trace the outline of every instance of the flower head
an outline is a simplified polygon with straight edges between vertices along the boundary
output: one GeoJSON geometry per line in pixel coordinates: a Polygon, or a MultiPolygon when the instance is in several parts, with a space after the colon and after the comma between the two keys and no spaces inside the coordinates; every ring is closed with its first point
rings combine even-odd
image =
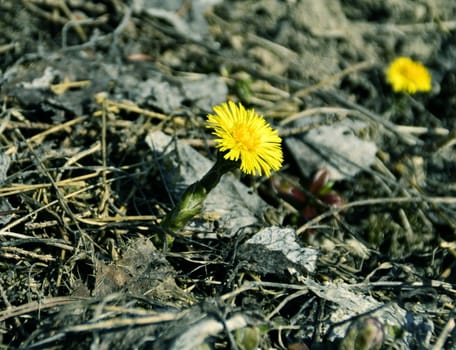
{"type": "Polygon", "coordinates": [[[396,92],[406,92],[413,94],[419,91],[426,92],[431,91],[431,76],[428,70],[425,66],[406,57],[398,57],[390,64],[386,72],[388,82],[392,85],[393,90],[396,92]]]}
{"type": "Polygon", "coordinates": [[[208,128],[214,129],[213,134],[217,136],[217,146],[221,152],[226,152],[223,158],[235,161],[240,160],[241,164],[240,167],[243,172],[254,175],[263,175],[270,176],[271,170],[279,170],[283,161],[283,156],[281,146],[281,139],[278,135],[277,130],[273,130],[263,117],[259,115],[252,109],[247,110],[240,104],[230,101],[221,104],[213,108],[215,115],[208,115],[208,128]]]}

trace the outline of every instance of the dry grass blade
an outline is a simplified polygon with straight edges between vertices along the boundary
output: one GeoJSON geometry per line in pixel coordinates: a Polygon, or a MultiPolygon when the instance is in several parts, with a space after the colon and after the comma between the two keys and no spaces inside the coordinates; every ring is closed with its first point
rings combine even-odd
{"type": "Polygon", "coordinates": [[[47,298],[38,302],[33,302],[21,305],[8,308],[6,310],[0,311],[0,321],[2,322],[8,319],[13,317],[17,317],[28,314],[32,312],[36,312],[50,308],[64,306],[85,299],[81,298],[65,296],[66,297],[57,297],[47,298]]]}
{"type": "MultiPolygon", "coordinates": [[[[453,309],[456,292],[456,181],[454,172],[456,68],[454,40],[456,4],[454,0],[425,1],[399,0],[382,2],[344,1],[136,1],[25,0],[0,2],[1,53],[0,165],[0,348],[41,349],[213,349],[332,349],[347,345],[352,335],[367,336],[373,348],[442,349],[456,347],[453,309]],[[214,197],[203,203],[206,213],[194,216],[182,230],[166,230],[160,225],[199,171],[216,160],[219,141],[206,126],[213,107],[230,100],[260,113],[281,138],[284,166],[268,178],[240,174],[238,170],[224,176],[227,186],[217,186],[214,197]],[[396,93],[386,74],[388,64],[400,57],[420,61],[432,75],[431,91],[396,93]],[[327,165],[341,174],[338,178],[322,167],[327,165]],[[359,164],[353,156],[363,155],[370,160],[359,164]],[[318,143],[309,141],[312,134],[321,136],[318,143]],[[347,135],[362,142],[349,142],[347,135]],[[286,229],[287,236],[274,235],[286,229]],[[355,171],[343,169],[345,163],[355,171]]],[[[247,148],[254,148],[256,127],[238,132],[238,124],[232,130],[247,148]]]]}
{"type": "Polygon", "coordinates": [[[427,197],[422,196],[418,197],[407,197],[385,198],[379,198],[362,200],[354,201],[338,207],[333,208],[321,214],[310,220],[305,224],[301,226],[297,229],[297,234],[301,234],[318,223],[324,219],[335,215],[339,213],[344,210],[355,207],[389,204],[414,203],[422,203],[445,204],[456,204],[456,197],[427,197]]]}

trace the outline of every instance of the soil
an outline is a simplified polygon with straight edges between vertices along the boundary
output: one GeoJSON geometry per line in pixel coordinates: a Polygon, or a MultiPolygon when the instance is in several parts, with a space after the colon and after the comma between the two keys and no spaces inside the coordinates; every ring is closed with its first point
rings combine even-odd
{"type": "Polygon", "coordinates": [[[244,1],[208,0],[56,1],[0,1],[0,91],[2,103],[0,121],[0,341],[4,349],[413,349],[456,348],[453,308],[456,292],[456,129],[456,3],[452,0],[250,0],[244,1]],[[213,106],[228,100],[238,101],[264,116],[283,138],[284,167],[269,178],[246,176],[237,170],[227,176],[208,200],[204,211],[181,230],[167,232],[160,224],[184,191],[218,155],[205,121],[213,106]],[[384,75],[389,63],[402,55],[423,63],[432,75],[432,91],[413,94],[393,92],[384,75]]]}

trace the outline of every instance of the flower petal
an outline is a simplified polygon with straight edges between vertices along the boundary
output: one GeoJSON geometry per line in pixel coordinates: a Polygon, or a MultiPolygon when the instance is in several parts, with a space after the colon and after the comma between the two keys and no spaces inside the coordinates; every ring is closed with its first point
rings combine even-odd
{"type": "Polygon", "coordinates": [[[420,63],[414,61],[407,57],[397,57],[389,66],[386,72],[387,79],[395,92],[406,92],[413,94],[419,91],[424,92],[430,91],[432,87],[431,81],[432,79],[430,74],[426,67],[420,63]]]}
{"type": "Polygon", "coordinates": [[[217,136],[216,143],[221,152],[225,152],[224,158],[234,161],[240,160],[240,169],[247,174],[256,175],[263,175],[270,176],[271,170],[277,171],[282,166],[283,160],[283,156],[281,146],[281,139],[278,135],[277,130],[272,129],[262,116],[258,115],[253,109],[246,110],[242,104],[229,101],[213,108],[215,114],[208,116],[208,128],[214,129],[213,134],[217,136]]]}

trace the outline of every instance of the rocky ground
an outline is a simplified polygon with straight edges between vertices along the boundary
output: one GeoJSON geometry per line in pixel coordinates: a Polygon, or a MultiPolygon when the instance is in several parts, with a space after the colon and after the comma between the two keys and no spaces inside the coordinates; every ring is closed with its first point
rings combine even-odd
{"type": "Polygon", "coordinates": [[[0,1],[0,100],[0,341],[4,349],[360,349],[448,349],[456,347],[454,312],[456,251],[456,168],[455,164],[456,58],[456,3],[451,0],[254,0],[250,1],[196,0],[11,1],[0,1]],[[284,166],[269,178],[244,175],[238,170],[226,175],[208,197],[203,211],[181,230],[167,232],[160,224],[188,185],[201,178],[217,157],[212,134],[206,127],[206,117],[214,106],[228,100],[238,101],[264,116],[283,138],[284,166]],[[432,90],[414,94],[393,91],[384,74],[392,61],[402,56],[421,62],[432,75],[432,90]]]}

